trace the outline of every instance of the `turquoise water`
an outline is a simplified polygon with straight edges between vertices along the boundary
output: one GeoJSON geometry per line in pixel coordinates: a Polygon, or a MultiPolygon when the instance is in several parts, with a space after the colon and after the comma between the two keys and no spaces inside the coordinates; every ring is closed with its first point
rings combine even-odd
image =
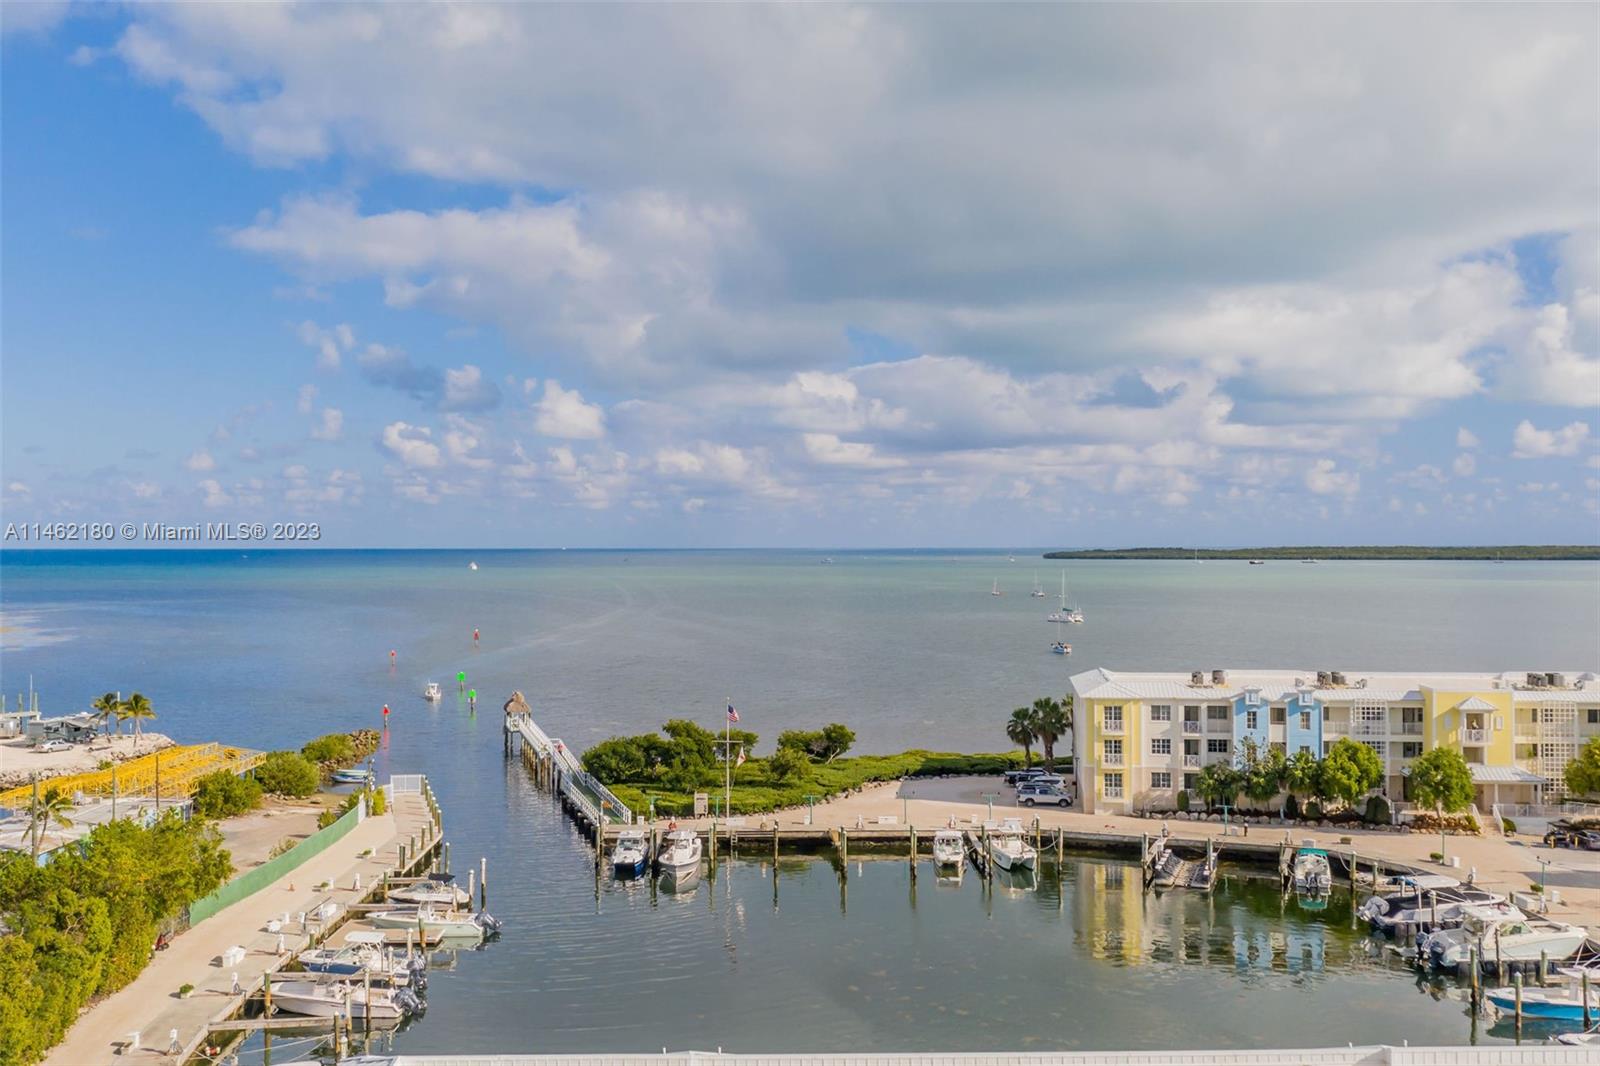
{"type": "Polygon", "coordinates": [[[499,704],[513,688],[526,692],[546,727],[577,747],[682,714],[716,725],[729,698],[760,735],[842,719],[857,728],[861,750],[997,750],[1010,708],[1065,689],[1066,674],[1098,665],[1129,669],[1270,666],[1347,669],[1593,669],[1600,644],[1600,564],[1351,563],[1291,564],[1108,562],[1069,564],[1072,598],[1088,614],[1069,660],[1048,654],[1050,600],[1028,597],[1034,574],[1053,591],[1059,569],[1002,554],[841,554],[827,567],[816,553],[345,552],[304,554],[5,554],[0,557],[0,609],[6,614],[0,685],[12,701],[31,675],[49,714],[78,709],[105,689],[145,691],[159,714],[155,727],[183,741],[218,739],[258,747],[296,746],[313,734],[378,724],[383,703],[393,708],[379,771],[426,771],[440,796],[456,861],[489,856],[491,910],[507,923],[505,938],[432,981],[428,1016],[393,1039],[403,1051],[497,1051],[1091,1048],[1467,1041],[1477,1035],[1461,1005],[1387,961],[1350,925],[1348,899],[1311,914],[1237,874],[1213,897],[1145,896],[1126,866],[1078,858],[1032,887],[940,886],[925,867],[913,889],[904,859],[854,863],[846,886],[826,859],[784,859],[775,900],[769,865],[745,856],[682,897],[606,882],[597,899],[587,845],[502,753],[499,704]],[[476,716],[449,689],[460,669],[481,694],[476,716]],[[450,692],[440,708],[419,699],[430,678],[450,692]]]}

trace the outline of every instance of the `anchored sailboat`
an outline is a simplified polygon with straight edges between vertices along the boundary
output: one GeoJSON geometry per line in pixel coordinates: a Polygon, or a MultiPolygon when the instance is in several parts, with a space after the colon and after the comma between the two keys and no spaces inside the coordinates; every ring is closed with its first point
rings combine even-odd
{"type": "Polygon", "coordinates": [[[1068,606],[1065,572],[1063,568],[1061,575],[1061,587],[1059,610],[1047,616],[1047,621],[1065,623],[1083,623],[1084,615],[1080,609],[1068,606]]]}

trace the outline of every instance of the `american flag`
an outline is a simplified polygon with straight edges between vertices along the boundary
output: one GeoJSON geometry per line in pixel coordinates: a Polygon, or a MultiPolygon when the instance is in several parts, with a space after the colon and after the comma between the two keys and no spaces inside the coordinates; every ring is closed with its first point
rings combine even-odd
{"type": "Polygon", "coordinates": [[[727,718],[730,723],[736,723],[740,721],[740,717],[736,709],[730,703],[727,708],[727,718]]]}

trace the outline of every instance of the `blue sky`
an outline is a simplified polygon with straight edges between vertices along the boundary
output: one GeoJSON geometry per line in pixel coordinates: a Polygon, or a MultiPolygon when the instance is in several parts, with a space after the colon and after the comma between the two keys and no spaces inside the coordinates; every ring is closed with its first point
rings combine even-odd
{"type": "Polygon", "coordinates": [[[6,522],[316,520],[332,545],[1087,545],[1321,542],[1594,542],[1600,535],[1600,121],[1596,26],[1581,8],[1166,8],[1155,22],[1130,9],[209,6],[113,7],[43,4],[4,8],[0,501],[6,522]]]}

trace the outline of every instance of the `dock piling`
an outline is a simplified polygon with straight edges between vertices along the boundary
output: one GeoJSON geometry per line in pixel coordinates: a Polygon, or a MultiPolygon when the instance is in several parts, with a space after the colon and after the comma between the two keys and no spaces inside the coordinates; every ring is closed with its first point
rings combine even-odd
{"type": "Polygon", "coordinates": [[[1514,987],[1515,1005],[1514,1009],[1516,1034],[1520,1039],[1523,1017],[1523,976],[1520,970],[1514,974],[1514,987]]]}
{"type": "Polygon", "coordinates": [[[263,1010],[264,1016],[270,1017],[273,1011],[270,978],[270,973],[264,973],[262,978],[263,986],[263,1001],[264,1005],[263,1010]]]}
{"type": "Polygon", "coordinates": [[[480,885],[480,909],[486,908],[487,882],[487,861],[486,856],[480,858],[479,887],[480,885]]]}
{"type": "Polygon", "coordinates": [[[842,877],[848,878],[848,830],[841,826],[840,833],[840,853],[842,877]]]}
{"type": "Polygon", "coordinates": [[[1480,997],[1480,961],[1477,945],[1472,945],[1469,949],[1469,994],[1472,1011],[1475,1015],[1479,1009],[1480,997]]]}
{"type": "Polygon", "coordinates": [[[1582,1022],[1585,1031],[1590,1030],[1592,1023],[1592,1017],[1590,1005],[1590,973],[1586,967],[1581,974],[1581,982],[1582,1022]]]}

